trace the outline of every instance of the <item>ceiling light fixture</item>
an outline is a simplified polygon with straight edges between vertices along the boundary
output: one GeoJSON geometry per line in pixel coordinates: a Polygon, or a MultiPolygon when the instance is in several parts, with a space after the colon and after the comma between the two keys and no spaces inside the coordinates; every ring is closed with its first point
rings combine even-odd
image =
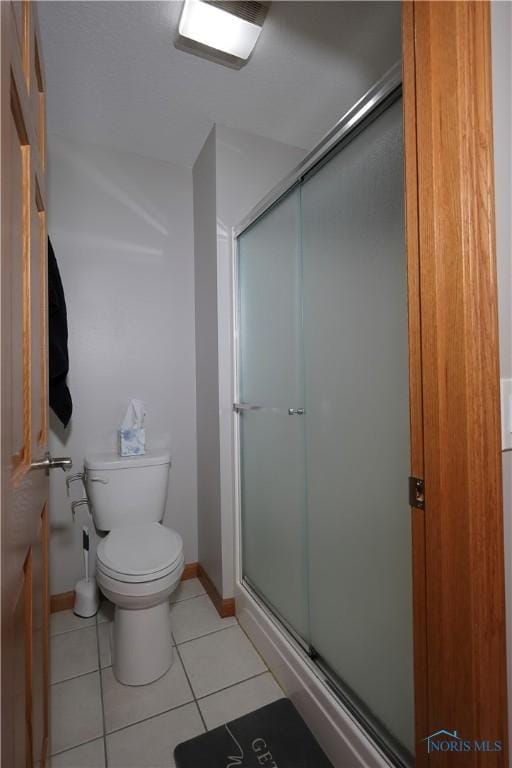
{"type": "Polygon", "coordinates": [[[175,43],[177,47],[234,68],[239,68],[245,64],[252,52],[259,37],[268,8],[268,2],[247,2],[236,0],[185,0],[180,18],[178,36],[175,43]]]}

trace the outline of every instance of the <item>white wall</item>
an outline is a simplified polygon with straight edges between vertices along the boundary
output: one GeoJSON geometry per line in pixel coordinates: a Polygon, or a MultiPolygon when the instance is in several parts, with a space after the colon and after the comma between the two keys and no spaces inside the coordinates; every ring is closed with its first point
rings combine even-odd
{"type": "MultiPolygon", "coordinates": [[[[512,232],[511,225],[512,203],[512,154],[511,150],[512,120],[512,2],[496,2],[492,2],[492,45],[495,173],[496,213],[496,242],[498,269],[500,349],[501,378],[512,378],[512,232]]],[[[503,452],[505,554],[507,614],[508,669],[509,713],[509,742],[512,743],[512,545],[512,451],[503,452]]]]}
{"type": "Polygon", "coordinates": [[[263,196],[301,161],[305,154],[304,150],[223,126],[217,125],[209,136],[193,169],[195,245],[198,446],[198,494],[199,560],[224,598],[234,596],[233,418],[232,407],[234,397],[233,388],[231,230],[263,196]]]}
{"type": "Polygon", "coordinates": [[[221,532],[219,521],[220,497],[220,454],[218,409],[219,405],[219,394],[217,316],[216,193],[216,168],[215,129],[213,127],[193,167],[195,289],[196,301],[196,369],[197,377],[196,390],[197,404],[198,544],[199,560],[221,594],[222,591],[222,555],[221,532]]]}
{"type": "MultiPolygon", "coordinates": [[[[64,431],[55,417],[51,419],[50,450],[55,455],[71,455],[75,472],[81,469],[85,453],[116,448],[116,429],[132,396],[147,402],[147,441],[149,447],[169,442],[172,459],[165,523],[179,531],[184,541],[186,563],[197,561],[196,430],[192,175],[190,170],[130,153],[85,145],[53,136],[49,139],[49,228],[64,285],[68,309],[70,370],[69,382],[75,409],[70,426],[64,431]]],[[[50,489],[51,517],[51,594],[71,590],[81,574],[81,525],[88,522],[87,508],[82,507],[73,526],[63,472],[52,472],[50,489]]],[[[74,499],[81,495],[78,482],[72,486],[74,499]]]]}

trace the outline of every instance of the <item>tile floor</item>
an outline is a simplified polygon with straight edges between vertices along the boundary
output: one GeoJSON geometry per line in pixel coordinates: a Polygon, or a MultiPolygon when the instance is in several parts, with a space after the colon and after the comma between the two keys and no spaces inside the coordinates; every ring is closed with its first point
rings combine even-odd
{"type": "Polygon", "coordinates": [[[52,711],[51,768],[174,768],[173,751],[176,744],[253,710],[284,695],[263,661],[234,618],[221,619],[197,578],[182,583],[172,598],[171,615],[176,656],[174,664],[166,675],[148,686],[130,687],[120,685],[114,678],[111,666],[110,631],[113,612],[110,603],[103,603],[98,616],[91,619],[80,619],[68,611],[51,615],[51,705],[52,711]]]}

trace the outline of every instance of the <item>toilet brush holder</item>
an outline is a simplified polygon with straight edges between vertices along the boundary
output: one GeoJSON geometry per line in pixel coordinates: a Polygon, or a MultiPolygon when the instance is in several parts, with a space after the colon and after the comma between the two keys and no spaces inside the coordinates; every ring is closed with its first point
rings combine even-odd
{"type": "Polygon", "coordinates": [[[79,616],[85,618],[94,616],[97,612],[99,607],[99,595],[95,577],[91,577],[88,579],[82,579],[78,581],[75,587],[75,592],[74,613],[79,616]]]}
{"type": "Polygon", "coordinates": [[[79,616],[84,618],[93,616],[97,613],[99,606],[99,595],[95,577],[89,577],[89,531],[86,525],[83,529],[83,557],[85,577],[77,582],[75,589],[75,594],[74,613],[79,616]]]}

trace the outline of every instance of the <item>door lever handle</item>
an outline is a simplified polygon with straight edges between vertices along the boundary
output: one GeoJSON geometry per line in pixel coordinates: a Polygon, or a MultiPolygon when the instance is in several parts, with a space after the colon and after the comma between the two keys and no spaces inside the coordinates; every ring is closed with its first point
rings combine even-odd
{"type": "Polygon", "coordinates": [[[303,408],[296,408],[298,409],[293,408],[289,408],[288,411],[288,415],[304,415],[305,411],[305,409],[303,408]]]}
{"type": "Polygon", "coordinates": [[[72,467],[72,459],[69,457],[52,457],[49,452],[46,452],[43,458],[35,461],[31,463],[31,469],[34,470],[43,469],[48,476],[50,469],[60,468],[64,471],[69,471],[72,467]]]}

